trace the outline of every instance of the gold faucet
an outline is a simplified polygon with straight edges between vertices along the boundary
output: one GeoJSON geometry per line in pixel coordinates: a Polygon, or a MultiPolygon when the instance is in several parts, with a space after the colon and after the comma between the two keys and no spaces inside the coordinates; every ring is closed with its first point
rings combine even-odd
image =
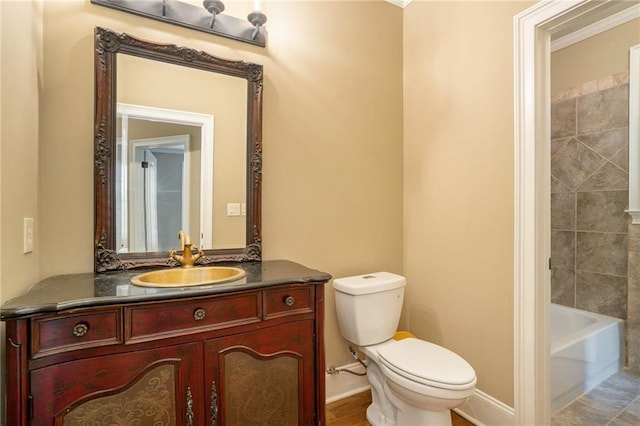
{"type": "Polygon", "coordinates": [[[192,245],[190,241],[190,237],[181,230],[178,234],[178,238],[180,241],[180,246],[183,253],[182,255],[177,255],[176,250],[172,250],[169,255],[169,259],[174,260],[181,264],[181,268],[192,268],[200,258],[205,258],[205,254],[200,249],[196,247],[194,248],[197,253],[193,255],[192,249],[192,245]]]}

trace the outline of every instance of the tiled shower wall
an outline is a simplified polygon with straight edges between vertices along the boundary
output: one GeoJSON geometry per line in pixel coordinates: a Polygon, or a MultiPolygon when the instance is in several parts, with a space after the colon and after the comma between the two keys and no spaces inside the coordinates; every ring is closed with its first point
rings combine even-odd
{"type": "Polygon", "coordinates": [[[552,302],[620,318],[627,319],[628,254],[628,221],[626,211],[628,204],[628,129],[629,123],[628,102],[629,96],[628,73],[587,83],[576,89],[553,94],[551,112],[552,133],[551,154],[551,249],[552,264],[551,295],[552,302]]]}

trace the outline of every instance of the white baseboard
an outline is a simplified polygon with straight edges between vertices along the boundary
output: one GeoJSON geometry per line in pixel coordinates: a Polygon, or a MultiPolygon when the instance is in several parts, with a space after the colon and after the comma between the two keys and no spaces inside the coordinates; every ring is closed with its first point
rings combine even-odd
{"type": "MultiPolygon", "coordinates": [[[[454,410],[460,415],[473,423],[477,426],[510,426],[514,424],[515,417],[514,409],[480,390],[476,389],[473,395],[462,405],[454,410]]],[[[326,374],[326,402],[331,403],[368,390],[370,387],[366,376],[358,376],[344,372],[334,375],[326,374]]],[[[363,366],[358,363],[348,364],[337,369],[347,369],[354,372],[363,373],[366,371],[363,366]]]]}
{"type": "MultiPolygon", "coordinates": [[[[366,376],[357,376],[343,371],[338,374],[326,374],[326,402],[329,403],[366,391],[370,388],[369,383],[366,376]]],[[[366,371],[364,367],[358,363],[354,363],[337,368],[341,370],[347,369],[354,372],[361,373],[365,373],[366,371]]]]}
{"type": "Polygon", "coordinates": [[[477,426],[510,426],[514,425],[515,417],[514,409],[478,389],[476,389],[473,395],[468,398],[466,402],[454,410],[457,413],[477,426]]]}

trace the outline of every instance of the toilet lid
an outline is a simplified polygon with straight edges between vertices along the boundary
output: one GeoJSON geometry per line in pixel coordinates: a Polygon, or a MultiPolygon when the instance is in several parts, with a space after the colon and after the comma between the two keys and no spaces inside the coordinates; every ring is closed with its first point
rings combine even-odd
{"type": "Polygon", "coordinates": [[[379,360],[391,370],[404,377],[420,383],[432,386],[451,389],[467,387],[475,383],[476,378],[475,371],[464,359],[452,351],[429,342],[412,338],[408,338],[396,342],[392,344],[383,346],[378,349],[379,360]]]}

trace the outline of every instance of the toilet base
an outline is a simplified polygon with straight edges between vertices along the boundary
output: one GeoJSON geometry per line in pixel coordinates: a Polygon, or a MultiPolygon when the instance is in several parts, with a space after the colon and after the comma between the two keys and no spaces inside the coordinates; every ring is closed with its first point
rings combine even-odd
{"type": "Polygon", "coordinates": [[[446,411],[434,412],[423,411],[419,412],[420,416],[404,416],[402,412],[398,412],[398,426],[416,426],[420,425],[437,426],[452,426],[451,414],[449,410],[446,411]]]}
{"type": "Polygon", "coordinates": [[[416,407],[397,397],[389,387],[384,377],[379,375],[380,371],[376,363],[370,362],[367,376],[371,384],[372,402],[367,408],[366,415],[368,422],[373,426],[452,426],[451,413],[449,409],[434,411],[416,407]]]}
{"type": "Polygon", "coordinates": [[[368,407],[366,412],[368,421],[374,426],[393,426],[397,424],[396,419],[396,411],[388,399],[385,394],[385,378],[376,362],[369,361],[367,368],[367,378],[371,386],[372,403],[368,407]]]}
{"type": "Polygon", "coordinates": [[[452,426],[451,411],[448,409],[437,411],[426,410],[425,408],[420,409],[409,404],[397,398],[391,393],[387,395],[396,409],[397,426],[452,426]]]}
{"type": "Polygon", "coordinates": [[[367,408],[366,413],[367,421],[373,426],[393,426],[398,425],[394,418],[386,417],[375,403],[371,403],[367,408]]]}
{"type": "Polygon", "coordinates": [[[375,404],[370,404],[366,411],[367,421],[373,426],[452,426],[451,414],[450,410],[435,412],[423,411],[417,412],[413,410],[409,413],[401,411],[397,412],[397,420],[384,416],[375,404]]]}

